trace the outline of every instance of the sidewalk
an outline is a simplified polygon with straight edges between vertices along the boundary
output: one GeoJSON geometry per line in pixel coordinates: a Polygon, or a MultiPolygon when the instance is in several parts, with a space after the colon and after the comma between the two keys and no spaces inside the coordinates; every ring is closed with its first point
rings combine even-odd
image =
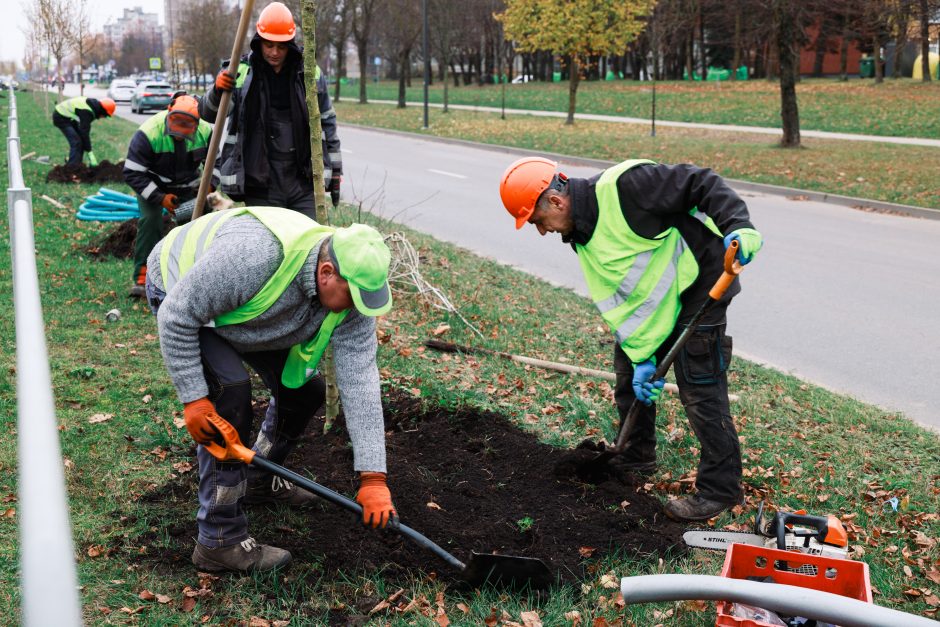
{"type": "MultiPolygon", "coordinates": [[[[823,139],[876,142],[933,147],[940,147],[940,139],[881,136],[808,130],[800,130],[801,136],[823,139]]],[[[736,132],[775,135],[779,135],[783,132],[778,128],[669,121],[656,119],[656,125],[664,127],[695,128],[729,132],[736,132]]],[[[647,118],[621,117],[600,114],[576,113],[575,120],[599,121],[614,123],[650,125],[651,120],[647,118]]],[[[548,117],[567,118],[567,112],[536,110],[512,109],[506,108],[505,113],[513,115],[528,115],[540,117],[548,117]]],[[[449,104],[449,108],[460,110],[494,113],[502,113],[502,108],[496,107],[471,105],[449,104]]],[[[397,105],[397,101],[387,100],[375,100],[369,99],[370,103],[397,105]]],[[[407,101],[407,106],[423,107],[423,102],[407,101]]],[[[444,108],[441,103],[429,103],[429,107],[444,108]]]]}

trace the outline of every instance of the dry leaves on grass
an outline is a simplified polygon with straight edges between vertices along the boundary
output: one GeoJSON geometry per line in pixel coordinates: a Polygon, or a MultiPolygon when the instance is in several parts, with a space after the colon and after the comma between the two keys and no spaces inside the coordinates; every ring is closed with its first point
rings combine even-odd
{"type": "Polygon", "coordinates": [[[101,423],[113,419],[113,414],[97,413],[88,418],[88,423],[92,424],[101,423]]]}

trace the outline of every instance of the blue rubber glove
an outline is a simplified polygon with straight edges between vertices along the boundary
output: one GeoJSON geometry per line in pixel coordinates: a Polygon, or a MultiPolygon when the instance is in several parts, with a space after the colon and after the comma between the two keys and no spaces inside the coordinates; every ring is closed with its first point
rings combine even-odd
{"type": "Polygon", "coordinates": [[[733,231],[724,237],[724,245],[726,249],[730,246],[731,241],[737,240],[739,244],[737,259],[742,265],[748,264],[762,247],[763,243],[762,236],[757,230],[749,228],[744,228],[733,231]]]}
{"type": "Polygon", "coordinates": [[[665,381],[662,377],[654,381],[650,381],[656,370],[655,358],[651,358],[638,364],[634,364],[634,371],[632,384],[636,398],[648,406],[659,400],[665,381]]]}

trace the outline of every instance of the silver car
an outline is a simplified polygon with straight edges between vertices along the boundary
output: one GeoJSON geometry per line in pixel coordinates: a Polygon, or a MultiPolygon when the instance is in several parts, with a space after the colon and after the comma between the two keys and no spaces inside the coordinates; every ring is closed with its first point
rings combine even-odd
{"type": "Polygon", "coordinates": [[[138,84],[131,99],[131,111],[134,113],[142,113],[148,109],[159,109],[166,108],[171,102],[174,91],[170,84],[164,82],[146,82],[138,84]]]}
{"type": "Polygon", "coordinates": [[[107,92],[108,97],[109,97],[116,101],[129,101],[132,99],[136,86],[137,86],[135,81],[130,79],[116,79],[111,82],[107,92]]]}

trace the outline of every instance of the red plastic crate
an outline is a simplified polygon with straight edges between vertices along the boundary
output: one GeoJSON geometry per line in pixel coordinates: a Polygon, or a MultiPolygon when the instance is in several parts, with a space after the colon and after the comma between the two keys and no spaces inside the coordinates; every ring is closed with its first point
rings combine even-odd
{"type": "MultiPolygon", "coordinates": [[[[721,576],[736,579],[773,577],[774,582],[766,585],[785,584],[836,594],[869,603],[873,603],[868,565],[863,562],[832,558],[735,543],[728,548],[721,576]]],[[[735,617],[731,615],[733,603],[725,601],[717,602],[717,614],[716,627],[768,627],[768,623],[735,617]]]]}

